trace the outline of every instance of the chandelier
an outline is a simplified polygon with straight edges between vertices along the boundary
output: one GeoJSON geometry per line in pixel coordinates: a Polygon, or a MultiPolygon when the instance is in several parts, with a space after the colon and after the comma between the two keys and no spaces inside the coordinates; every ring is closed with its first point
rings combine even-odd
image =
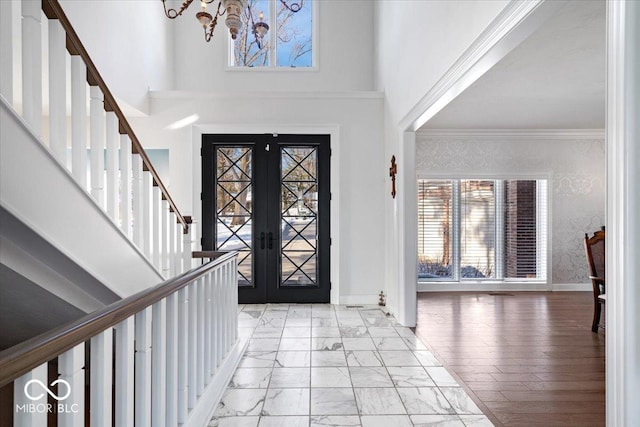
{"type": "MultiPolygon", "coordinates": [[[[251,25],[251,31],[255,38],[258,47],[262,48],[262,42],[268,31],[269,27],[267,23],[263,22],[264,16],[262,12],[259,14],[257,23],[254,19],[252,10],[247,0],[217,0],[217,9],[214,16],[207,11],[207,5],[214,3],[215,0],[200,0],[201,11],[195,14],[197,19],[204,29],[204,35],[206,42],[210,41],[216,26],[218,18],[226,14],[225,23],[229,29],[232,39],[236,40],[238,33],[242,30],[243,24],[241,16],[242,11],[246,9],[248,18],[251,25]]],[[[179,9],[171,8],[167,8],[167,0],[162,0],[166,16],[170,19],[174,19],[182,15],[185,10],[192,4],[194,0],[184,0],[179,9]]],[[[295,13],[301,10],[301,2],[293,2],[289,3],[287,0],[279,0],[285,8],[291,12],[295,13]]]]}

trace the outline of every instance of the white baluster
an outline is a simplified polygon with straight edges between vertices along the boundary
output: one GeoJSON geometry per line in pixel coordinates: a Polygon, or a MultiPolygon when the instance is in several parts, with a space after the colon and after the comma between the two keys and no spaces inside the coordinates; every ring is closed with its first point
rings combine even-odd
{"type": "MultiPolygon", "coordinates": [[[[66,115],[66,59],[67,55],[66,46],[66,33],[58,19],[48,20],[49,36],[49,137],[49,145],[55,157],[64,165],[66,165],[67,150],[66,115]]],[[[2,2],[3,4],[12,2],[2,2]]]]}
{"type": "Polygon", "coordinates": [[[142,176],[143,174],[142,157],[138,154],[132,154],[132,191],[133,195],[132,199],[133,207],[133,235],[132,239],[138,248],[143,249],[143,243],[142,245],[144,223],[143,212],[143,192],[142,188],[143,182],[142,176]]]}
{"type": "Polygon", "coordinates": [[[87,166],[86,162],[87,148],[87,112],[86,108],[87,100],[86,89],[87,85],[86,82],[87,78],[86,67],[81,57],[74,54],[71,58],[71,94],[72,102],[71,106],[72,114],[71,118],[72,122],[72,174],[75,179],[85,190],[87,186],[87,166]]]}
{"type": "Polygon", "coordinates": [[[218,355],[217,362],[219,366],[222,361],[225,353],[224,342],[224,318],[225,314],[224,309],[223,293],[224,283],[224,265],[220,265],[218,268],[217,295],[218,307],[218,312],[217,331],[216,340],[218,348],[218,355]]]}
{"type": "Polygon", "coordinates": [[[175,244],[176,274],[179,274],[185,271],[184,265],[183,254],[183,228],[182,224],[178,222],[175,229],[175,244]]]}
{"type": "Polygon", "coordinates": [[[19,427],[39,427],[47,425],[47,411],[28,411],[28,405],[34,404],[37,405],[47,405],[46,393],[43,392],[42,386],[48,387],[47,363],[46,363],[35,368],[31,371],[18,378],[14,382],[14,404],[16,409],[13,413],[14,417],[14,426],[19,427]],[[27,397],[27,391],[32,398],[41,395],[41,399],[33,400],[27,397]],[[29,383],[31,381],[39,381],[41,385],[29,383]],[[25,408],[25,410],[20,410],[20,408],[25,408]]]}
{"type": "Polygon", "coordinates": [[[69,384],[71,395],[64,401],[67,408],[71,410],[58,412],[58,427],[80,427],[84,426],[85,388],[85,346],[84,343],[72,348],[58,357],[58,361],[59,379],[63,380],[69,384]]]}
{"type": "Polygon", "coordinates": [[[238,317],[236,314],[236,310],[238,306],[238,258],[236,255],[233,259],[232,268],[232,277],[231,290],[233,298],[232,307],[231,305],[233,311],[232,315],[233,323],[233,342],[235,343],[238,338],[238,317]]]}
{"type": "Polygon", "coordinates": [[[183,233],[183,247],[182,251],[183,261],[183,269],[185,272],[188,271],[192,268],[192,248],[191,244],[192,228],[190,223],[187,233],[183,233]]]}
{"type": "Polygon", "coordinates": [[[106,112],[106,170],[107,180],[106,184],[107,204],[107,213],[117,224],[119,221],[118,215],[119,197],[118,161],[119,155],[119,140],[118,119],[114,112],[106,112]]]}
{"type": "Polygon", "coordinates": [[[200,278],[197,282],[197,327],[197,392],[198,396],[201,396],[204,389],[204,359],[205,337],[204,327],[205,321],[204,309],[205,303],[205,287],[204,278],[200,278]]]}
{"type": "Polygon", "coordinates": [[[112,383],[113,373],[112,369],[113,363],[112,359],[113,349],[113,330],[110,328],[105,331],[95,336],[91,339],[90,351],[91,355],[90,372],[90,422],[91,426],[106,427],[111,427],[112,423],[112,383]]]}
{"type": "Polygon", "coordinates": [[[212,320],[213,322],[212,313],[212,293],[210,275],[206,274],[203,278],[204,291],[205,295],[204,312],[204,385],[208,384],[213,372],[212,363],[212,354],[213,344],[211,340],[212,320]]]}
{"type": "Polygon", "coordinates": [[[12,21],[14,1],[0,1],[0,88],[0,92],[7,102],[12,106],[14,101],[13,90],[13,83],[14,79],[13,72],[14,53],[13,48],[13,19],[12,21]]]}
{"type": "Polygon", "coordinates": [[[40,2],[32,1],[22,1],[22,86],[23,108],[23,117],[27,123],[39,138],[42,134],[42,68],[41,27],[41,18],[42,14],[40,2]]]}
{"type": "Polygon", "coordinates": [[[165,335],[166,321],[165,300],[162,300],[152,305],[152,394],[151,399],[152,417],[152,426],[157,427],[164,427],[166,420],[166,409],[165,405],[166,401],[166,337],[165,335]]]}
{"type": "Polygon", "coordinates": [[[178,351],[179,346],[178,329],[178,323],[179,314],[178,309],[179,293],[175,292],[166,298],[166,426],[176,426],[178,423],[178,351]]]}
{"type": "Polygon", "coordinates": [[[118,427],[134,427],[134,382],[135,328],[134,317],[130,317],[115,326],[116,336],[116,342],[115,365],[116,369],[115,384],[115,425],[118,427]]]}
{"type": "Polygon", "coordinates": [[[152,337],[151,330],[151,309],[147,308],[135,315],[135,346],[136,350],[135,357],[135,404],[134,415],[136,427],[149,427],[151,424],[151,341],[152,337]]]}
{"type": "Polygon", "coordinates": [[[91,193],[99,206],[104,209],[105,205],[104,185],[103,181],[104,175],[105,126],[104,96],[99,86],[90,86],[90,143],[91,151],[90,158],[91,164],[90,168],[91,172],[91,193]]]}
{"type": "Polygon", "coordinates": [[[152,258],[153,264],[160,272],[162,267],[161,262],[161,249],[162,245],[161,238],[162,234],[161,229],[161,200],[162,196],[160,188],[154,184],[152,194],[152,258]]]}
{"type": "Polygon", "coordinates": [[[198,339],[197,322],[197,296],[196,292],[197,286],[197,280],[188,286],[188,354],[188,380],[187,384],[188,394],[188,409],[194,408],[197,400],[197,343],[198,339]]]}
{"type": "Polygon", "coordinates": [[[189,371],[188,367],[189,363],[189,315],[189,308],[188,289],[185,287],[178,291],[178,328],[177,332],[178,338],[178,378],[177,407],[177,413],[178,423],[183,424],[186,420],[188,413],[188,379],[189,371]]]}
{"type": "Polygon", "coordinates": [[[177,263],[178,259],[176,255],[176,240],[177,218],[175,212],[170,212],[169,219],[169,250],[170,276],[174,277],[179,274],[177,263]]]}
{"type": "Polygon", "coordinates": [[[225,357],[230,347],[229,325],[230,321],[230,303],[229,292],[230,274],[231,272],[230,267],[230,263],[226,262],[223,267],[225,276],[222,285],[223,299],[222,297],[223,305],[223,338],[224,336],[223,345],[223,357],[225,357]]]}
{"type": "Polygon", "coordinates": [[[160,232],[161,236],[161,261],[162,273],[165,278],[170,277],[169,254],[170,254],[169,249],[169,203],[167,200],[162,200],[160,210],[161,208],[161,228],[160,232]]]}
{"type": "Polygon", "coordinates": [[[132,154],[131,145],[131,141],[128,135],[122,134],[120,138],[120,187],[121,215],[122,221],[121,228],[126,235],[131,239],[131,225],[132,221],[131,208],[132,184],[132,171],[131,158],[132,154]]]}
{"type": "Polygon", "coordinates": [[[152,199],[153,193],[152,176],[150,172],[144,170],[143,174],[142,185],[142,215],[144,219],[144,223],[142,225],[142,246],[143,252],[148,259],[152,260],[153,236],[152,229],[154,224],[152,214],[152,199]]]}
{"type": "Polygon", "coordinates": [[[214,299],[216,304],[215,319],[214,323],[215,329],[214,341],[215,343],[215,358],[216,366],[219,366],[222,358],[222,348],[221,344],[222,330],[222,314],[221,289],[221,266],[217,266],[213,272],[214,282],[214,299]]]}

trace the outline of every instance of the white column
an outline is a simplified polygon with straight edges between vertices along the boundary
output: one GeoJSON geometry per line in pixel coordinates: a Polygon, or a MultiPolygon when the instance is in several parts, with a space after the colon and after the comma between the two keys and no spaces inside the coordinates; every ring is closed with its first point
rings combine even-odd
{"type": "Polygon", "coordinates": [[[185,287],[178,291],[178,323],[177,327],[178,345],[178,358],[177,403],[177,418],[179,424],[183,424],[186,420],[188,413],[188,397],[189,353],[189,308],[188,289],[185,287]]]}
{"type": "Polygon", "coordinates": [[[165,334],[166,322],[165,299],[152,305],[152,390],[151,403],[152,413],[151,418],[153,427],[164,427],[166,422],[166,409],[165,405],[166,395],[166,338],[165,334]]]}
{"type": "Polygon", "coordinates": [[[47,362],[35,368],[14,381],[14,426],[19,427],[39,427],[47,425],[47,412],[30,411],[26,410],[30,404],[47,404],[47,395],[42,389],[43,386],[48,388],[47,362]],[[41,398],[32,400],[27,396],[27,392],[32,398],[41,395],[41,398]],[[37,380],[40,384],[29,383],[37,380]],[[20,408],[26,408],[22,411],[20,408]]]}
{"type": "Polygon", "coordinates": [[[106,115],[106,191],[107,196],[106,201],[107,214],[117,223],[119,222],[118,212],[119,200],[119,181],[118,174],[119,142],[118,119],[114,112],[107,112],[106,115]]]}
{"type": "Polygon", "coordinates": [[[42,134],[42,74],[41,21],[42,12],[41,9],[41,2],[37,1],[22,1],[22,74],[23,118],[39,138],[42,134]]]}
{"type": "Polygon", "coordinates": [[[152,177],[150,172],[144,171],[142,178],[142,215],[144,219],[142,226],[142,248],[143,252],[148,259],[152,260],[152,241],[153,237],[152,230],[153,225],[152,204],[153,187],[152,182],[152,177]]]}
{"type": "Polygon", "coordinates": [[[12,11],[14,3],[11,1],[0,1],[0,88],[0,92],[10,105],[13,105],[13,83],[14,79],[13,72],[13,64],[14,58],[12,30],[13,32],[12,11]]]}
{"type": "Polygon", "coordinates": [[[126,235],[131,239],[131,226],[132,222],[131,207],[132,181],[132,169],[131,158],[132,154],[131,145],[131,141],[128,135],[122,134],[120,137],[120,186],[121,213],[122,223],[121,228],[126,235]]]}
{"type": "Polygon", "coordinates": [[[160,230],[161,238],[161,253],[162,273],[165,278],[170,278],[170,267],[169,262],[170,258],[169,243],[169,219],[170,215],[169,208],[169,202],[166,200],[162,200],[160,208],[161,210],[161,232],[160,230]]]}
{"type": "Polygon", "coordinates": [[[134,378],[135,332],[134,317],[130,317],[115,326],[116,336],[116,342],[115,365],[116,369],[115,386],[115,425],[118,427],[134,427],[134,378]]]}
{"type": "MultiPolygon", "coordinates": [[[[66,165],[67,134],[66,133],[66,61],[67,54],[66,47],[66,33],[60,23],[57,19],[48,20],[49,36],[49,131],[49,145],[55,157],[64,165],[66,165]]],[[[0,3],[12,3],[3,1],[0,3]]]]}
{"type": "Polygon", "coordinates": [[[640,107],[640,5],[637,1],[609,1],[607,5],[607,109],[606,149],[607,154],[606,267],[606,327],[606,391],[606,407],[607,426],[637,426],[640,419],[640,332],[640,267],[637,260],[640,249],[640,130],[638,123],[640,107]]]}
{"type": "Polygon", "coordinates": [[[58,363],[59,379],[63,380],[69,384],[71,393],[65,402],[70,412],[64,411],[58,413],[58,427],[80,427],[84,426],[84,419],[85,373],[84,369],[85,361],[85,344],[80,344],[64,353],[58,357],[58,363]]]}
{"type": "Polygon", "coordinates": [[[178,308],[179,292],[175,292],[166,298],[166,426],[174,426],[178,425],[178,385],[179,381],[178,376],[178,361],[179,341],[178,334],[179,312],[178,308]]]}
{"type": "Polygon", "coordinates": [[[104,209],[105,207],[104,184],[104,161],[105,139],[105,121],[104,96],[101,90],[98,86],[90,86],[90,142],[91,152],[90,156],[91,164],[90,168],[91,174],[91,193],[99,206],[104,209]]]}
{"type": "Polygon", "coordinates": [[[238,306],[238,258],[237,256],[233,258],[232,268],[232,272],[233,272],[231,288],[232,296],[232,303],[233,317],[232,315],[233,323],[233,342],[235,343],[238,338],[238,317],[236,313],[236,310],[238,306]]]}
{"type": "Polygon", "coordinates": [[[151,308],[147,308],[135,315],[135,346],[136,350],[135,357],[135,397],[134,422],[136,427],[147,427],[151,426],[151,346],[152,339],[151,326],[151,308]]]}
{"type": "Polygon", "coordinates": [[[91,426],[104,427],[111,427],[112,423],[112,393],[113,361],[112,357],[113,351],[113,330],[110,328],[105,331],[95,336],[91,339],[90,351],[91,355],[90,372],[90,422],[91,426]]]}
{"type": "Polygon", "coordinates": [[[142,159],[139,154],[132,154],[132,186],[133,220],[132,240],[141,250],[143,247],[142,243],[144,222],[145,218],[143,218],[143,193],[142,189],[143,181],[142,177],[143,173],[142,159]]]}
{"type": "Polygon", "coordinates": [[[87,188],[87,165],[86,161],[87,151],[87,103],[86,84],[87,76],[86,67],[81,57],[74,54],[71,58],[71,112],[72,134],[72,175],[82,188],[87,188]]]}

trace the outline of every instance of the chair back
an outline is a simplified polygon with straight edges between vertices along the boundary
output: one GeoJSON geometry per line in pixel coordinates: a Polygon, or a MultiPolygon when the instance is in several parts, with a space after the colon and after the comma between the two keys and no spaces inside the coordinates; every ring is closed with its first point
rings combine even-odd
{"type": "Polygon", "coordinates": [[[603,226],[602,229],[595,232],[591,239],[586,232],[585,235],[585,248],[590,270],[590,276],[596,277],[605,278],[605,230],[603,226]]]}

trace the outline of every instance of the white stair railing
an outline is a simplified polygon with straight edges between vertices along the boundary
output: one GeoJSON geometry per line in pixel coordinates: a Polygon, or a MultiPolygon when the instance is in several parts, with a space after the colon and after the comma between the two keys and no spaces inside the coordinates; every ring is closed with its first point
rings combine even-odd
{"type": "Polygon", "coordinates": [[[13,425],[23,427],[46,427],[48,414],[56,414],[58,426],[82,426],[88,418],[92,426],[201,426],[206,425],[242,354],[243,344],[239,339],[236,311],[237,301],[237,252],[221,255],[216,259],[168,281],[108,306],[72,323],[48,332],[0,353],[0,389],[13,381],[14,405],[10,413],[0,413],[4,421],[13,419],[13,425]],[[85,393],[88,393],[89,406],[85,408],[85,393]]]}
{"type": "Polygon", "coordinates": [[[0,89],[5,102],[14,107],[34,133],[50,151],[51,155],[67,169],[81,187],[92,196],[97,205],[118,225],[124,234],[152,263],[165,278],[190,269],[191,238],[183,239],[174,230],[177,225],[188,237],[190,218],[182,216],[133,131],[73,29],[57,0],[25,0],[21,2],[1,1],[2,28],[0,32],[2,48],[0,89]],[[11,37],[18,31],[22,34],[20,56],[11,37]],[[43,94],[43,75],[48,75],[48,92],[43,94]],[[21,20],[13,20],[15,7],[20,7],[21,20]],[[69,100],[67,93],[67,77],[71,80],[69,100]],[[43,33],[48,35],[48,44],[41,43],[43,33]],[[14,68],[14,59],[20,57],[23,61],[14,68]],[[67,75],[67,63],[70,63],[70,76],[67,75]],[[72,107],[67,116],[67,103],[72,107]],[[14,69],[20,69],[19,76],[14,73],[14,69]],[[67,153],[69,147],[71,152],[70,159],[67,153]],[[48,109],[49,115],[42,115],[48,109]]]}

